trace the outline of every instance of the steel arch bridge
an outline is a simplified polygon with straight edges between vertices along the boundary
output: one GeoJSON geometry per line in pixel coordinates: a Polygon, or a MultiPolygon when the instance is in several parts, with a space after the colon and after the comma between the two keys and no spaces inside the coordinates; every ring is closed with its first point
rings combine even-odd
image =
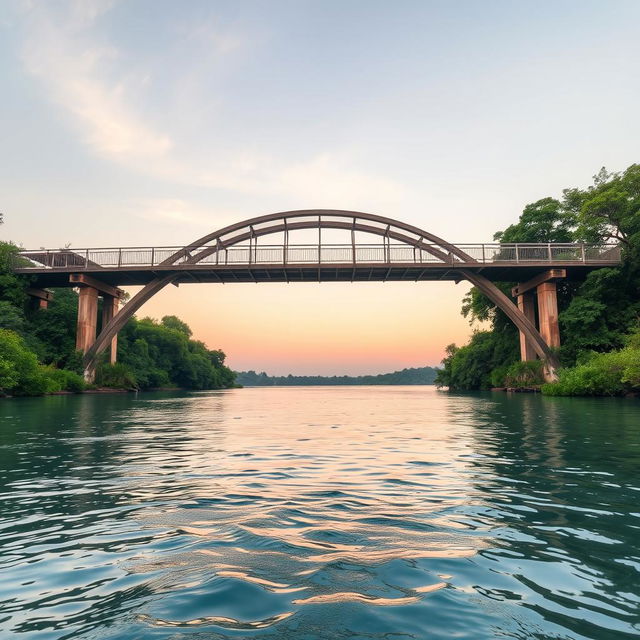
{"type": "MultiPolygon", "coordinates": [[[[32,274],[36,286],[81,286],[81,293],[93,289],[95,304],[88,304],[85,314],[97,314],[97,294],[116,300],[109,314],[103,316],[102,331],[95,337],[96,318],[84,318],[89,330],[83,341],[85,373],[91,379],[99,356],[108,347],[128,320],[149,299],[170,283],[189,282],[260,282],[390,280],[466,280],[472,283],[511,319],[538,357],[544,361],[552,378],[559,363],[555,354],[536,327],[531,314],[515,305],[491,280],[520,282],[530,279],[543,281],[560,277],[582,279],[590,269],[619,263],[621,250],[615,245],[553,244],[496,244],[454,245],[420,228],[392,219],[368,213],[340,210],[312,209],[274,213],[239,222],[204,236],[182,247],[102,248],[22,251],[15,272],[32,274]],[[118,312],[116,286],[141,285],[144,287],[118,312]],[[312,243],[291,244],[290,234],[315,230],[318,234],[312,243]],[[326,230],[337,230],[350,235],[350,242],[338,244],[327,242],[326,230]],[[279,244],[264,244],[263,238],[276,235],[283,237],[279,244]],[[377,238],[377,243],[356,241],[356,234],[377,238]]],[[[83,312],[79,309],[79,332],[83,312]]]]}

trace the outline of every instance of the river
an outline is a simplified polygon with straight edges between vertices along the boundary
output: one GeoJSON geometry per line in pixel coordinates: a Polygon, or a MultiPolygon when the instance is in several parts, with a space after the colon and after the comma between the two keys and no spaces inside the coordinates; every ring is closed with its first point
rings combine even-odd
{"type": "Polygon", "coordinates": [[[252,388],[214,392],[64,396],[0,401],[0,638],[54,640],[223,640],[229,638],[292,639],[569,639],[618,640],[640,636],[640,402],[635,400],[546,398],[530,394],[451,394],[428,387],[303,387],[299,388],[252,388]]]}

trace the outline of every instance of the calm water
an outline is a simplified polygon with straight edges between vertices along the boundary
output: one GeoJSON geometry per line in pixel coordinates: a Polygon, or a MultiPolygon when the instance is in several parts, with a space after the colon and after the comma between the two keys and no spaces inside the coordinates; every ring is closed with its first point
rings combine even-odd
{"type": "Polygon", "coordinates": [[[0,401],[0,638],[222,640],[227,638],[467,639],[619,639],[640,637],[640,401],[543,398],[529,395],[452,395],[424,387],[250,389],[203,393],[57,397],[0,401]]]}

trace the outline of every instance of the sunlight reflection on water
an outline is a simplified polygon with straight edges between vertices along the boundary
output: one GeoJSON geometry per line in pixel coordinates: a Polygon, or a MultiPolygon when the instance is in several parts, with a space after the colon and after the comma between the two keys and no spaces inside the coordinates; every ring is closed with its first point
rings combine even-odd
{"type": "Polygon", "coordinates": [[[639,570],[637,475],[640,452],[640,407],[634,402],[549,399],[529,396],[446,394],[427,387],[345,388],[255,388],[191,394],[50,398],[8,402],[0,405],[2,472],[0,626],[9,634],[48,638],[231,638],[242,632],[266,638],[494,638],[624,638],[638,635],[639,570]]]}

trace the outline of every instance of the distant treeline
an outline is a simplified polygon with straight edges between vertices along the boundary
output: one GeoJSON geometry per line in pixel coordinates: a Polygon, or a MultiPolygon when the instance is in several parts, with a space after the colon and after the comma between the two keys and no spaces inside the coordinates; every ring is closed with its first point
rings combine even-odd
{"type": "Polygon", "coordinates": [[[244,386],[303,386],[326,385],[433,385],[437,374],[437,369],[429,366],[420,368],[408,368],[390,373],[374,375],[354,376],[294,376],[290,374],[286,376],[270,376],[263,372],[258,374],[254,371],[240,372],[236,373],[236,382],[244,386]]]}

